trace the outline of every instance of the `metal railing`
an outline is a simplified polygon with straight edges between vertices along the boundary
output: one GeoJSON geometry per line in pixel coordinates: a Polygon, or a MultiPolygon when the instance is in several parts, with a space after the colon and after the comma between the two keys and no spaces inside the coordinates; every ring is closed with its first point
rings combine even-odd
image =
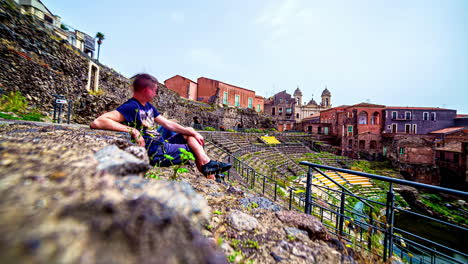
{"type": "Polygon", "coordinates": [[[395,221],[397,214],[406,214],[415,221],[422,220],[427,225],[435,224],[439,226],[449,228],[468,236],[468,229],[464,227],[435,218],[408,210],[396,204],[394,184],[410,186],[427,191],[442,192],[448,194],[455,195],[464,199],[468,198],[468,193],[456,190],[383,176],[371,174],[305,162],[300,162],[301,165],[305,165],[309,167],[307,178],[305,204],[304,212],[311,214],[322,214],[326,212],[328,219],[327,227],[335,234],[357,246],[369,249],[381,256],[385,261],[392,257],[399,257],[403,262],[410,263],[466,263],[468,256],[467,252],[455,249],[434,240],[431,234],[421,234],[399,225],[395,221]],[[345,187],[335,182],[334,183],[338,188],[326,190],[340,196],[339,205],[335,203],[324,204],[322,200],[313,195],[313,188],[318,189],[326,188],[312,183],[313,177],[312,173],[314,170],[330,180],[333,180],[321,171],[320,169],[352,174],[388,183],[388,188],[384,202],[377,198],[370,199],[351,194],[345,187]],[[364,199],[367,203],[353,203],[353,199],[358,198],[364,199]],[[334,224],[329,223],[334,219],[334,224]]]}

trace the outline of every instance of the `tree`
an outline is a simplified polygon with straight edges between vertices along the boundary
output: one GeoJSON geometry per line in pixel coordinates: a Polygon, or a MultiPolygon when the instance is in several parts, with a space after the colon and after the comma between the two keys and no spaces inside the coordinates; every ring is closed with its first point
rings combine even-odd
{"type": "Polygon", "coordinates": [[[100,46],[102,44],[102,40],[106,39],[105,38],[104,34],[100,32],[98,32],[95,37],[96,38],[98,39],[97,44],[98,42],[98,52],[97,59],[99,62],[100,46]]]}

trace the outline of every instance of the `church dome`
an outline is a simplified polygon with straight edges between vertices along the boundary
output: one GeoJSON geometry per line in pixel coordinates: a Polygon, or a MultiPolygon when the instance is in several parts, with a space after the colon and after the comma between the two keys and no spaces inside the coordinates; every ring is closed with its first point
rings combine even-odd
{"type": "Polygon", "coordinates": [[[308,105],[318,105],[316,101],[312,98],[307,104],[308,105]]]}
{"type": "Polygon", "coordinates": [[[329,90],[328,91],[327,86],[322,93],[321,97],[322,95],[322,97],[327,96],[331,96],[331,94],[329,90]]]}
{"type": "Polygon", "coordinates": [[[294,96],[302,96],[302,93],[300,89],[299,88],[298,86],[297,88],[294,92],[294,96]]]}

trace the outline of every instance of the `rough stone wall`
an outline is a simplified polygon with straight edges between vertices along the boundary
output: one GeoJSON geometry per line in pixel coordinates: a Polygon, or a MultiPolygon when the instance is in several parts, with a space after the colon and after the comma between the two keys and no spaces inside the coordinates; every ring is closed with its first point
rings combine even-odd
{"type": "Polygon", "coordinates": [[[46,114],[50,115],[54,98],[52,94],[62,94],[68,99],[72,100],[75,111],[72,122],[88,123],[98,114],[111,109],[125,100],[129,95],[129,81],[124,77],[113,70],[95,61],[100,67],[99,88],[97,95],[92,95],[85,89],[88,80],[89,58],[56,35],[50,30],[44,27],[41,22],[29,16],[20,14],[18,7],[11,1],[0,0],[0,87],[3,92],[14,91],[20,91],[27,99],[30,106],[36,108],[46,114]]]}
{"type": "Polygon", "coordinates": [[[274,127],[274,120],[266,116],[256,113],[253,109],[248,109],[225,107],[218,107],[198,102],[182,99],[174,92],[161,85],[158,90],[158,95],[152,102],[166,118],[175,118],[183,125],[187,126],[191,124],[194,117],[198,117],[202,124],[206,126],[216,127],[223,126],[226,128],[233,128],[240,123],[245,128],[269,128],[274,127]]]}

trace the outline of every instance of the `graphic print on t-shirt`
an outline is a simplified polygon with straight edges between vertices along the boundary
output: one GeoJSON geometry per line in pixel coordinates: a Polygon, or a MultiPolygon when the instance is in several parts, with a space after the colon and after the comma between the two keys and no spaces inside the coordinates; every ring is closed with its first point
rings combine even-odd
{"type": "Polygon", "coordinates": [[[155,124],[154,117],[154,113],[153,109],[149,109],[148,111],[143,110],[145,109],[140,109],[139,112],[139,116],[142,123],[142,126],[146,128],[146,133],[154,135],[159,135],[158,131],[157,133],[157,128],[155,124]]]}

